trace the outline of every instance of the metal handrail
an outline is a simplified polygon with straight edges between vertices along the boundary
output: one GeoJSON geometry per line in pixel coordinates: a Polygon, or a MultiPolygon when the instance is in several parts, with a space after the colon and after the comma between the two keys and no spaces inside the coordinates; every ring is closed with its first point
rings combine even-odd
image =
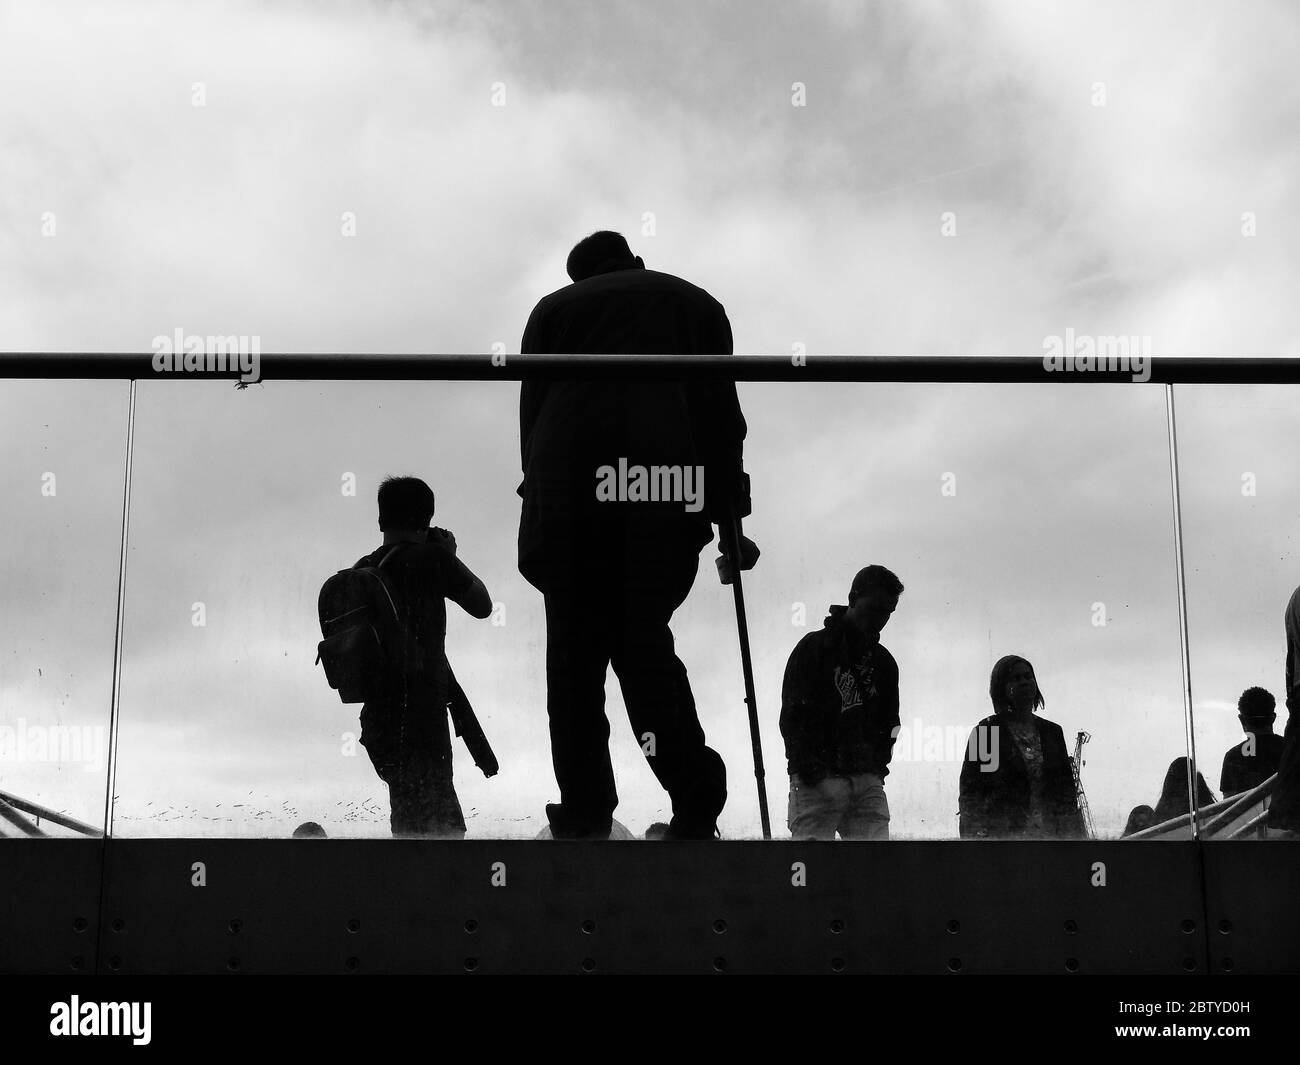
{"type": "Polygon", "coordinates": [[[98,837],[103,835],[102,830],[64,814],[54,811],[35,803],[14,796],[6,792],[0,791],[0,814],[6,805],[31,816],[41,818],[84,835],[98,837]]]}
{"type": "Polygon", "coordinates": [[[23,833],[30,837],[42,837],[46,835],[40,828],[25,818],[9,804],[0,799],[0,817],[16,827],[23,833]]]}
{"type": "Polygon", "coordinates": [[[1269,810],[1265,809],[1245,824],[1230,834],[1227,838],[1233,840],[1238,839],[1257,832],[1262,828],[1266,828],[1266,824],[1269,810]]]}
{"type": "MultiPolygon", "coordinates": [[[[1210,830],[1212,826],[1217,824],[1217,816],[1235,809],[1239,811],[1259,801],[1272,787],[1272,782],[1277,778],[1275,774],[1250,791],[1229,797],[1199,808],[1196,813],[1204,819],[1207,815],[1211,820],[1205,823],[1203,833],[1210,830]]],[[[1125,840],[1137,840],[1162,835],[1190,824],[1193,815],[1189,812],[1170,819],[1124,837],[1125,840]]]]}
{"type": "Polygon", "coordinates": [[[1165,834],[1185,826],[1190,827],[1192,816],[1190,812],[1120,838],[1129,841],[1152,838],[1165,834]]]}
{"type": "MultiPolygon", "coordinates": [[[[1084,371],[1048,370],[1041,355],[736,354],[732,355],[525,354],[477,353],[266,353],[257,355],[259,380],[520,380],[532,378],[607,377],[727,378],[742,381],[889,381],[904,382],[1101,384],[1134,381],[1131,368],[1084,371]]],[[[152,353],[92,352],[0,352],[0,378],[54,378],[183,381],[223,379],[238,382],[233,353],[219,370],[157,371],[152,353]]],[[[1207,383],[1300,383],[1300,357],[1256,355],[1153,355],[1145,360],[1148,384],[1207,383]]]]}
{"type": "Polygon", "coordinates": [[[1277,775],[1275,773],[1254,788],[1244,793],[1228,797],[1217,804],[1221,809],[1202,825],[1202,833],[1207,836],[1229,824],[1245,811],[1257,803],[1270,797],[1277,775]]]}

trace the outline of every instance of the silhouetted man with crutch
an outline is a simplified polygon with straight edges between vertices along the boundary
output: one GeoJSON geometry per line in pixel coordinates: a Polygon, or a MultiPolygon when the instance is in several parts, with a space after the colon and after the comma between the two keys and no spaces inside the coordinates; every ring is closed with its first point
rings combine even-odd
{"type": "MultiPolygon", "coordinates": [[[[694,584],[701,549],[713,539],[712,525],[749,514],[748,485],[741,466],[745,426],[733,380],[635,380],[607,373],[597,380],[525,380],[521,390],[522,513],[519,537],[519,571],[544,594],[547,626],[547,709],[560,803],[546,806],[554,838],[607,838],[617,800],[604,704],[605,669],[612,664],[621,686],[632,727],[654,773],[673,801],[668,838],[712,839],[727,795],[723,760],[705,742],[685,668],[676,655],[669,621],[694,584]]],[[[541,299],[529,318],[521,346],[522,354],[731,355],[732,331],[722,306],[705,291],[669,274],[647,270],[621,235],[603,230],[575,245],[566,264],[573,283],[541,299]]],[[[741,569],[752,567],[759,551],[741,536],[741,569]]]]}

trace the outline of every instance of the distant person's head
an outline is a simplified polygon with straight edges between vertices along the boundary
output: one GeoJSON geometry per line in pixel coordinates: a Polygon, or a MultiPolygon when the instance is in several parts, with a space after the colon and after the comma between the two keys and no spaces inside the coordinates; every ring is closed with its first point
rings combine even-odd
{"type": "MultiPolygon", "coordinates": [[[[1155,819],[1157,823],[1189,813],[1188,790],[1189,758],[1181,756],[1171,762],[1163,782],[1160,798],[1156,808],[1155,819]]],[[[1197,804],[1199,808],[1214,804],[1215,799],[1201,773],[1196,774],[1197,804]]]]}
{"type": "Polygon", "coordinates": [[[578,282],[603,273],[626,269],[644,268],[644,263],[640,256],[634,256],[626,240],[621,234],[611,231],[598,231],[580,241],[570,252],[566,264],[566,270],[572,281],[578,282]]]}
{"type": "Polygon", "coordinates": [[[894,573],[881,565],[868,565],[855,575],[849,593],[845,620],[870,639],[877,640],[896,608],[905,586],[894,573]]]}
{"type": "Polygon", "coordinates": [[[1155,823],[1155,812],[1150,805],[1138,805],[1131,811],[1122,835],[1128,836],[1146,829],[1155,823]]]}
{"type": "Polygon", "coordinates": [[[1000,714],[1013,712],[1030,713],[1045,706],[1045,699],[1039,688],[1032,665],[1024,657],[1009,655],[998,660],[991,671],[989,692],[994,711],[1000,714]]]}
{"type": "Polygon", "coordinates": [[[322,826],[315,822],[308,821],[298,826],[293,833],[292,838],[299,839],[306,839],[327,838],[326,833],[322,826]]]}
{"type": "Polygon", "coordinates": [[[424,481],[418,478],[408,476],[386,478],[378,489],[379,528],[385,532],[412,532],[427,529],[435,511],[434,493],[424,481]]]}
{"type": "Polygon", "coordinates": [[[1261,687],[1251,687],[1242,693],[1238,703],[1238,717],[1244,731],[1250,733],[1271,732],[1276,718],[1276,702],[1273,695],[1261,687]]]}

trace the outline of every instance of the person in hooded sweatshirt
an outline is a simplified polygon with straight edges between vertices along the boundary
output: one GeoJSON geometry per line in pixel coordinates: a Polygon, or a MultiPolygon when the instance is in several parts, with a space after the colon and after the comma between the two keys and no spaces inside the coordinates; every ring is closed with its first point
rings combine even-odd
{"type": "Polygon", "coordinates": [[[791,652],[784,675],[780,724],[785,743],[790,783],[788,826],[794,839],[858,839],[887,840],[890,815],[884,784],[899,725],[899,671],[895,659],[880,642],[880,634],[894,612],[904,587],[896,575],[881,565],[870,565],[856,573],[849,592],[847,605],[832,605],[821,629],[805,635],[791,652]]]}

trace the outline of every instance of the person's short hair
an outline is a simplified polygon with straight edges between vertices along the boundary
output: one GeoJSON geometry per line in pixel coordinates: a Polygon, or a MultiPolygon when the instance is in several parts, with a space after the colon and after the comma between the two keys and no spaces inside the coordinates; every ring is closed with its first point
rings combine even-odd
{"type": "Polygon", "coordinates": [[[614,231],[598,231],[585,238],[572,248],[566,262],[566,272],[575,283],[603,272],[603,268],[613,264],[631,261],[635,258],[624,236],[614,231]]]}
{"type": "Polygon", "coordinates": [[[881,565],[869,565],[858,571],[852,582],[849,594],[850,604],[859,595],[872,590],[878,590],[892,596],[900,596],[904,589],[903,584],[893,572],[881,565]]]}
{"type": "Polygon", "coordinates": [[[1238,703],[1238,713],[1244,718],[1257,720],[1268,719],[1275,716],[1276,701],[1273,695],[1261,687],[1254,686],[1245,690],[1240,697],[1238,703]]]}
{"type": "Polygon", "coordinates": [[[1012,670],[1018,665],[1024,665],[1034,673],[1036,691],[1035,710],[1045,707],[1045,699],[1038,684],[1036,673],[1028,660],[1020,656],[1007,655],[997,661],[991,672],[989,690],[991,701],[996,713],[1002,713],[1010,709],[1005,690],[1012,670]]]}
{"type": "Polygon", "coordinates": [[[298,826],[292,834],[292,838],[298,839],[327,838],[327,835],[322,826],[315,822],[309,821],[298,826]]]}
{"type": "Polygon", "coordinates": [[[382,531],[416,529],[427,527],[435,512],[435,495],[423,480],[410,476],[385,478],[378,490],[379,527],[382,531]]]}

